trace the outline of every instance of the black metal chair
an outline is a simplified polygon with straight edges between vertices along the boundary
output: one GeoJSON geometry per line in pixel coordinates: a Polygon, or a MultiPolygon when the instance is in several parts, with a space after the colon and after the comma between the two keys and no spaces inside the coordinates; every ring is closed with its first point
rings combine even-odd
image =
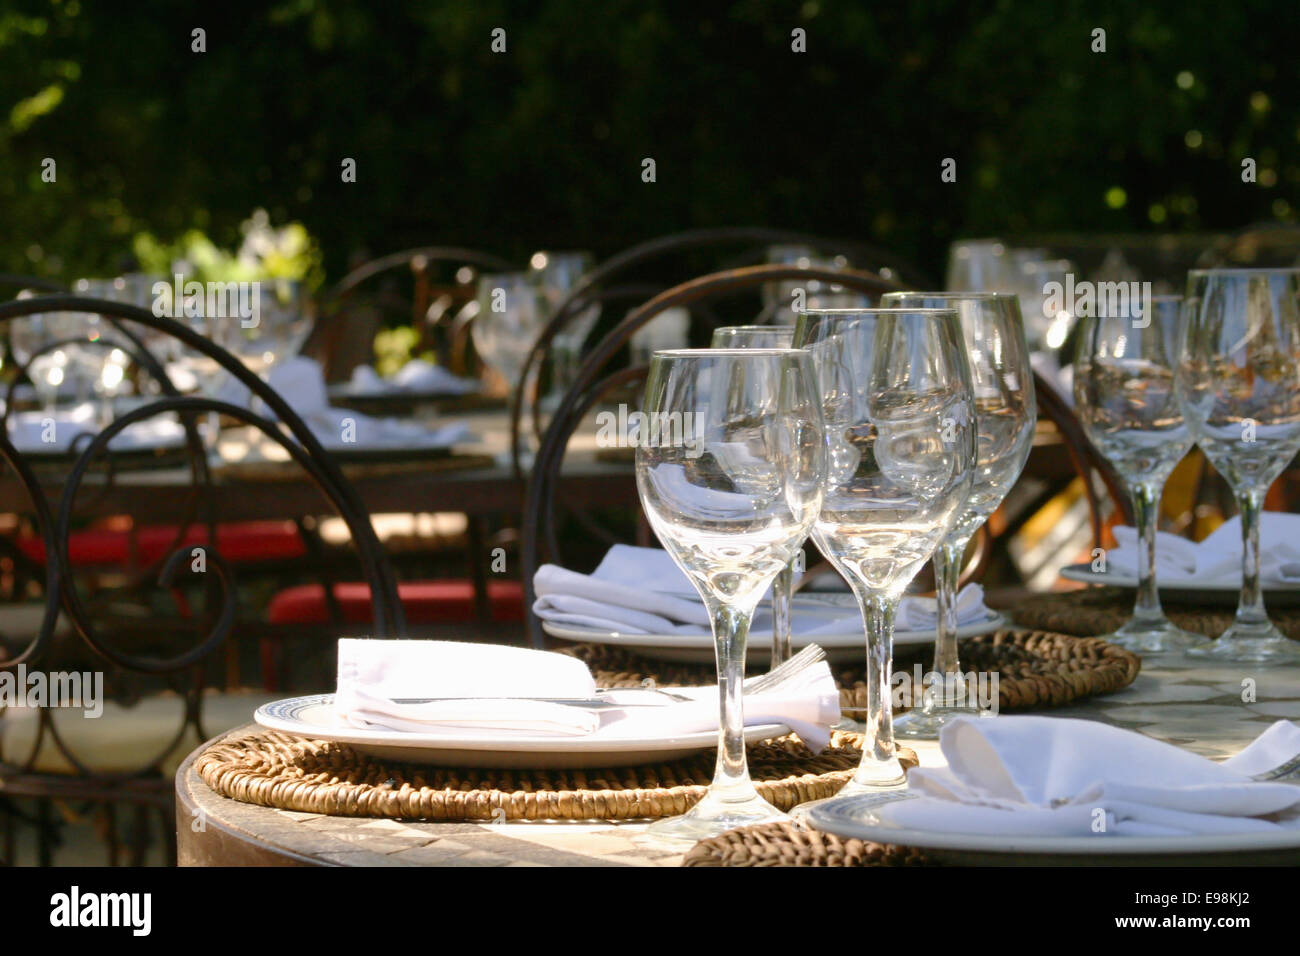
{"type": "Polygon", "coordinates": [[[4,501],[4,511],[30,510],[42,537],[46,556],[44,609],[36,634],[0,661],[0,671],[10,675],[102,673],[108,702],[100,698],[107,735],[84,734],[89,718],[68,724],[69,711],[48,699],[31,708],[0,707],[0,813],[3,817],[5,856],[13,858],[16,821],[23,816],[36,826],[40,861],[50,863],[57,830],[53,807],[102,810],[107,819],[110,863],[119,861],[116,812],[123,805],[134,812],[133,862],[143,858],[142,836],[151,817],[160,821],[164,838],[174,859],[173,784],[168,768],[182,742],[210,737],[208,716],[219,699],[211,694],[215,653],[229,640],[236,616],[237,592],[231,564],[222,558],[214,534],[201,549],[178,547],[160,564],[158,584],[165,592],[195,581],[206,598],[202,612],[184,622],[195,635],[187,645],[164,627],[124,648],[97,622],[71,575],[68,542],[81,487],[111,482],[114,472],[92,476],[96,468],[114,457],[110,443],[127,428],[159,414],[174,413],[187,427],[200,508],[210,528],[220,517],[203,508],[202,488],[212,482],[194,421],[213,412],[246,424],[283,447],[347,524],[373,599],[374,633],[380,637],[404,637],[405,623],[393,574],[360,500],[336,463],[289,404],[233,356],[184,325],[131,305],[68,295],[51,295],[0,304],[0,323],[46,311],[100,314],[126,332],[139,325],[165,334],[220,365],[269,410],[265,414],[214,399],[179,396],[164,373],[158,381],[164,395],[119,417],[75,452],[56,502],[48,495],[51,485],[0,428],[0,456],[28,499],[4,501]],[[107,753],[113,743],[141,729],[158,745],[152,753],[123,759],[107,753]],[[61,614],[76,632],[72,641],[55,638],[61,614]],[[175,733],[166,733],[158,722],[169,710],[175,733]],[[15,801],[36,804],[29,816],[15,801]]]}

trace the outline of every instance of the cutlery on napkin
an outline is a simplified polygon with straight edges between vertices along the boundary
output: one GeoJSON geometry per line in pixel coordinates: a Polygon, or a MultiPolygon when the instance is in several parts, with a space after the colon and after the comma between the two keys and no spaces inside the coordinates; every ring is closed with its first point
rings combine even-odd
{"type": "MultiPolygon", "coordinates": [[[[498,645],[435,641],[342,639],[338,643],[338,674],[334,706],[336,719],[344,726],[387,729],[400,732],[472,735],[493,731],[529,736],[669,737],[717,730],[719,713],[717,686],[673,688],[685,700],[645,706],[657,694],[640,688],[599,692],[585,663],[565,654],[498,645]],[[598,697],[627,709],[565,704],[557,700],[598,697]]],[[[746,725],[786,724],[813,750],[821,750],[829,741],[830,727],[840,719],[839,694],[828,664],[817,659],[760,692],[745,694],[746,725]]]]}
{"type": "MultiPolygon", "coordinates": [[[[603,629],[628,634],[661,634],[704,635],[710,633],[710,617],[698,593],[664,549],[614,545],[590,576],[551,565],[543,565],[535,575],[534,588],[538,596],[532,609],[541,619],[560,624],[603,629]]],[[[793,633],[807,637],[858,632],[863,626],[856,606],[827,605],[814,607],[798,606],[792,615],[793,633]]],[[[932,598],[904,597],[896,619],[898,628],[909,630],[932,630],[937,624],[936,602],[932,598]]],[[[984,620],[989,616],[979,584],[964,586],[957,599],[959,625],[984,620]]],[[[771,613],[760,608],[752,624],[751,634],[771,628],[771,613]]]]}
{"type": "MultiPolygon", "coordinates": [[[[1240,516],[1233,516],[1198,544],[1168,532],[1157,532],[1156,555],[1156,574],[1158,582],[1197,584],[1238,588],[1241,583],[1242,546],[1240,516]]],[[[1278,512],[1262,512],[1260,516],[1260,580],[1267,584],[1300,584],[1300,515],[1278,512]]],[[[1128,525],[1113,528],[1118,546],[1106,552],[1107,569],[1136,579],[1139,565],[1139,543],[1136,530],[1128,525]]]]}
{"type": "Polygon", "coordinates": [[[905,798],[878,807],[872,812],[883,822],[915,829],[964,834],[1020,836],[1141,836],[1250,833],[1300,828],[1300,785],[1256,780],[1253,775],[1300,753],[1300,725],[1279,720],[1238,755],[1220,764],[1142,734],[1094,721],[1038,716],[1004,716],[989,720],[959,717],[940,731],[940,746],[949,767],[910,770],[905,798]]]}

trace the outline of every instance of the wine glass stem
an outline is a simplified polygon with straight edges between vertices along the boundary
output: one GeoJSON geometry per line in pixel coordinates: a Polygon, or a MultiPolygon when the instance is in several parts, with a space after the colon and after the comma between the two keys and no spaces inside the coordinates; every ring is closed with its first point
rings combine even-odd
{"type": "Polygon", "coordinates": [[[720,605],[714,615],[715,650],[718,670],[721,719],[719,729],[719,751],[712,788],[716,796],[726,800],[745,801],[756,794],[749,777],[744,737],[743,684],[746,644],[752,613],[733,606],[720,605]]]}
{"type": "Polygon", "coordinates": [[[932,694],[926,694],[925,705],[928,710],[935,703],[952,704],[965,697],[957,693],[960,670],[957,635],[957,612],[956,605],[962,560],[969,537],[947,539],[936,549],[933,560],[936,583],[937,627],[935,650],[932,669],[937,686],[932,694]],[[952,700],[947,696],[952,691],[952,700]]]}
{"type": "Polygon", "coordinates": [[[792,653],[791,640],[791,606],[794,583],[796,557],[777,574],[773,584],[772,595],[773,639],[771,657],[771,669],[775,668],[789,659],[792,653]]]}
{"type": "Polygon", "coordinates": [[[1268,620],[1261,592],[1259,577],[1259,523],[1262,506],[1262,496],[1258,490],[1252,489],[1237,494],[1241,520],[1243,546],[1242,561],[1242,586],[1235,620],[1240,623],[1259,624],[1268,620]]]}
{"type": "Polygon", "coordinates": [[[1156,583],[1155,566],[1160,484],[1139,483],[1132,488],[1131,495],[1138,535],[1140,557],[1138,571],[1138,584],[1135,602],[1134,619],[1140,621],[1158,621],[1163,619],[1163,612],[1156,583]]]}
{"type": "Polygon", "coordinates": [[[892,642],[897,599],[881,593],[874,593],[865,597],[862,603],[867,636],[867,687],[868,691],[866,733],[871,749],[865,756],[873,761],[884,762],[892,760],[895,754],[891,692],[892,642]]]}

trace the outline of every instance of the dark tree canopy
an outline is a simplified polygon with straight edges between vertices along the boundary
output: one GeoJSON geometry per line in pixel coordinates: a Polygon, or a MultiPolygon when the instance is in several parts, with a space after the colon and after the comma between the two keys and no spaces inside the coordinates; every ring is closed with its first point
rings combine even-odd
{"type": "Polygon", "coordinates": [[[519,260],[534,248],[590,248],[604,254],[653,235],[710,224],[768,224],[868,240],[935,268],[952,237],[1015,232],[1228,230],[1259,221],[1295,221],[1300,168],[1300,24],[1293,2],[958,2],[732,2],[425,0],[283,0],[269,4],[232,2],[201,12],[161,0],[121,3],[3,0],[0,20],[0,270],[70,276],[113,272],[142,230],[169,240],[195,226],[228,247],[253,208],[266,207],[275,223],[300,219],[321,244],[329,273],[338,276],[351,255],[437,242],[475,245],[519,260]],[[939,181],[945,157],[957,162],[957,183],[939,181]],[[1258,182],[1242,183],[1241,162],[1256,160],[1258,182]],[[343,159],[356,160],[356,183],[341,182],[343,159]],[[792,52],[793,30],[806,30],[807,53],[792,52]],[[641,181],[644,158],[656,160],[656,182],[641,181]],[[206,52],[192,52],[193,29],[205,29],[206,52]],[[505,29],[506,51],[492,52],[492,30],[505,29]],[[57,180],[42,180],[44,159],[55,159],[57,180]],[[1093,52],[1096,29],[1105,30],[1106,52],[1093,52]]]}

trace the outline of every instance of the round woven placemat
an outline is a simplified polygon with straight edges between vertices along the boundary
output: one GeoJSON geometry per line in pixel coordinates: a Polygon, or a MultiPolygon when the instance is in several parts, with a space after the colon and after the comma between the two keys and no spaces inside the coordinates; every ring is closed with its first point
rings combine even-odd
{"type": "MultiPolygon", "coordinates": [[[[1026,598],[1007,611],[1020,625],[1079,636],[1103,635],[1113,632],[1131,619],[1133,610],[1133,591],[1097,585],[1083,590],[1036,595],[1026,598]]],[[[1234,609],[1230,607],[1198,607],[1182,605],[1165,605],[1165,612],[1173,622],[1184,629],[1211,637],[1218,637],[1233,623],[1234,609]]],[[[1300,640],[1300,607],[1269,607],[1269,617],[1283,633],[1293,640],[1300,640]]]]}
{"type": "MultiPolygon", "coordinates": [[[[314,740],[272,731],[257,731],[218,741],[197,757],[194,767],[206,784],[218,794],[247,803],[287,810],[335,815],[434,821],[486,821],[518,819],[608,820],[669,817],[682,814],[701,798],[714,772],[715,756],[712,752],[652,765],[603,769],[548,770],[464,769],[402,764],[368,756],[344,744],[314,740]]],[[[748,747],[749,769],[761,796],[786,811],[800,803],[832,796],[852,775],[861,758],[862,735],[838,730],[825,750],[816,756],[794,735],[748,747]]],[[[915,752],[899,747],[899,758],[906,769],[918,765],[915,752]]]]}
{"type": "Polygon", "coordinates": [[[794,823],[778,822],[735,829],[719,836],[701,841],[686,853],[680,865],[690,867],[806,866],[819,867],[931,866],[939,865],[915,848],[846,839],[794,823]]]}
{"type": "MultiPolygon", "coordinates": [[[[959,645],[962,672],[998,673],[999,711],[1063,706],[1086,697],[1113,692],[1130,684],[1136,678],[1142,663],[1137,655],[1096,638],[1079,638],[1051,631],[1003,631],[964,640],[959,645]]],[[[664,686],[701,684],[716,681],[716,673],[711,665],[677,663],[646,659],[611,645],[579,644],[565,650],[587,663],[600,687],[638,686],[649,680],[664,686]]],[[[866,709],[867,688],[863,664],[847,667],[833,665],[843,709],[853,715],[866,709]]],[[[910,653],[899,647],[895,659],[895,672],[912,669],[914,661],[928,671],[932,651],[928,645],[910,653]]],[[[902,706],[894,708],[898,713],[907,708],[908,698],[904,693],[902,706]]]]}

